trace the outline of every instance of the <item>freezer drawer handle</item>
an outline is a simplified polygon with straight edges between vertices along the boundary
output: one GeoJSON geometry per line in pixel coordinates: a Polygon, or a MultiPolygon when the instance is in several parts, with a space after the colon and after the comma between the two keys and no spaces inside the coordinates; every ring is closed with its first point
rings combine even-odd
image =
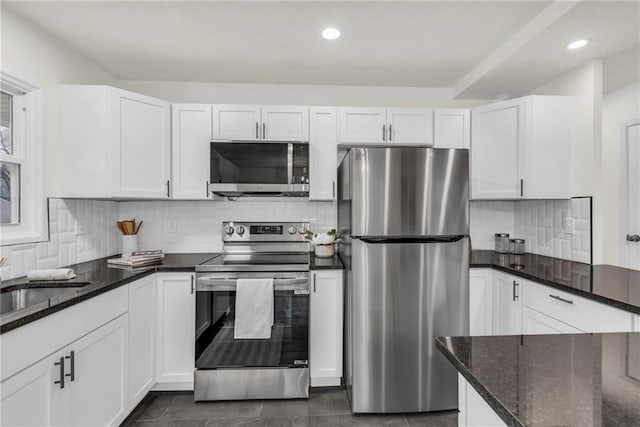
{"type": "Polygon", "coordinates": [[[565,303],[572,304],[574,303],[573,300],[571,300],[565,299],[557,295],[555,295],[549,294],[550,297],[556,299],[565,303]]]}

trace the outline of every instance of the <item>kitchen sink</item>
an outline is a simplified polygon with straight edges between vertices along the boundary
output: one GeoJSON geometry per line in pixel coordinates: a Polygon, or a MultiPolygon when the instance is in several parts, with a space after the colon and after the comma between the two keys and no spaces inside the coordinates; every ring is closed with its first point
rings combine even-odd
{"type": "Polygon", "coordinates": [[[0,315],[2,315],[30,307],[48,300],[52,298],[57,298],[65,296],[71,296],[83,286],[70,286],[68,284],[54,287],[24,287],[0,293],[0,315]]]}

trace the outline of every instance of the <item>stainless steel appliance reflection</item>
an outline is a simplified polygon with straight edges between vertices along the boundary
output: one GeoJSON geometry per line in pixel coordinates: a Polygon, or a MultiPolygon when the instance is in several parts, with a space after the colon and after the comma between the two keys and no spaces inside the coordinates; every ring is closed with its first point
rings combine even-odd
{"type": "Polygon", "coordinates": [[[347,269],[345,294],[345,382],[353,412],[414,412],[452,409],[457,407],[457,372],[435,348],[435,336],[468,334],[468,275],[469,253],[468,150],[438,149],[411,147],[352,148],[343,159],[338,172],[338,222],[341,236],[340,255],[347,269]]]}
{"type": "Polygon", "coordinates": [[[309,247],[302,235],[308,224],[294,223],[266,223],[224,222],[222,230],[224,253],[196,267],[196,330],[194,394],[195,401],[216,400],[305,398],[309,396],[308,342],[309,318],[309,247]],[[236,288],[238,279],[273,278],[274,298],[274,322],[269,339],[234,339],[236,288]]]}

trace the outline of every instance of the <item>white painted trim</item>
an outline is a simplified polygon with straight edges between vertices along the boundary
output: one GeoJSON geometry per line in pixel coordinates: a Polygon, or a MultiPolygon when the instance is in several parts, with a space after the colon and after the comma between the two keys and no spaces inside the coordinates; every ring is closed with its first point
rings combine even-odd
{"type": "Polygon", "coordinates": [[[16,156],[11,156],[11,161],[20,160],[21,166],[20,187],[20,204],[21,216],[19,225],[6,225],[0,226],[0,246],[39,242],[48,239],[46,198],[44,196],[44,172],[42,126],[42,102],[41,91],[32,85],[0,71],[0,88],[21,99],[23,109],[28,113],[22,117],[16,115],[17,123],[15,135],[20,135],[20,127],[24,132],[14,149],[16,156]]]}
{"type": "Polygon", "coordinates": [[[626,231],[629,227],[628,208],[628,191],[627,180],[628,176],[627,165],[627,129],[633,126],[640,125],[640,118],[621,123],[619,136],[620,146],[620,152],[619,161],[620,173],[619,177],[620,183],[619,187],[620,191],[619,196],[619,220],[620,228],[618,232],[619,236],[619,259],[622,267],[630,268],[630,264],[628,248],[626,241],[626,231]]]}

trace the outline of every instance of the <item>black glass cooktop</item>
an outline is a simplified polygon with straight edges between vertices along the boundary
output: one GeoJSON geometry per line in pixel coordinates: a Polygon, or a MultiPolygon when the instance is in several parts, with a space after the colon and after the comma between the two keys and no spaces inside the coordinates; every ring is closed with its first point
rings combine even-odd
{"type": "Polygon", "coordinates": [[[258,269],[279,270],[289,270],[293,268],[300,270],[308,270],[310,261],[309,257],[309,253],[297,253],[260,253],[228,254],[221,254],[197,266],[195,271],[237,271],[241,269],[253,270],[258,269]]]}

